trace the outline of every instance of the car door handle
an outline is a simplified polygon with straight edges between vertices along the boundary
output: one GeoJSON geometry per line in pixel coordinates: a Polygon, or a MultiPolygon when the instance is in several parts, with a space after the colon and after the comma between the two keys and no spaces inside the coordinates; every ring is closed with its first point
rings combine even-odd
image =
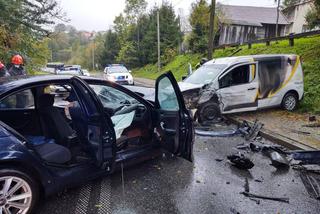
{"type": "Polygon", "coordinates": [[[165,126],[164,122],[161,122],[160,125],[161,128],[166,134],[171,135],[175,135],[176,134],[176,130],[172,129],[165,128],[165,126]]]}
{"type": "Polygon", "coordinates": [[[250,91],[251,90],[255,90],[257,88],[249,88],[248,90],[250,91]]]}

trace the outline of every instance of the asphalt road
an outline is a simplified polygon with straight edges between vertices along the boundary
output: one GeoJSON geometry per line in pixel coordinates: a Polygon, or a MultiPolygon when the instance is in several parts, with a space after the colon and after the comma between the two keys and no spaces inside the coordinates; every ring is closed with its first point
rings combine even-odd
{"type": "MultiPolygon", "coordinates": [[[[320,207],[320,201],[310,198],[300,179],[298,172],[292,169],[280,171],[270,165],[270,160],[261,154],[249,152],[245,154],[256,164],[251,170],[240,170],[231,165],[226,159],[226,155],[240,151],[235,148],[239,143],[248,143],[240,136],[220,138],[197,137],[194,146],[194,163],[166,154],[160,157],[129,168],[124,169],[122,183],[122,173],[118,172],[112,176],[94,181],[82,187],[70,190],[47,199],[41,204],[38,212],[47,214],[60,213],[157,213],[260,213],[319,213],[320,207]],[[290,203],[264,200],[259,200],[260,204],[239,193],[243,191],[246,177],[248,179],[251,193],[268,196],[279,197],[286,197],[290,198],[290,203]],[[220,162],[214,159],[223,159],[220,162]]],[[[263,143],[272,144],[263,139],[263,143]]]]}

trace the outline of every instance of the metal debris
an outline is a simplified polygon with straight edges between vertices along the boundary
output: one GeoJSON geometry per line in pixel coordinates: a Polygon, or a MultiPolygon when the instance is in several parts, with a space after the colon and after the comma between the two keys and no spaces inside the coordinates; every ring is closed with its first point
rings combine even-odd
{"type": "Polygon", "coordinates": [[[242,133],[247,141],[250,141],[255,139],[258,135],[260,130],[262,129],[263,125],[262,123],[257,120],[256,119],[252,126],[247,121],[243,121],[243,123],[239,126],[239,130],[241,134],[242,133]]]}
{"type": "Polygon", "coordinates": [[[246,157],[242,154],[238,153],[240,154],[236,154],[227,156],[228,160],[230,160],[231,164],[232,162],[234,166],[240,169],[249,169],[253,168],[254,164],[250,159],[246,157]]]}
{"type": "Polygon", "coordinates": [[[320,151],[293,151],[295,152],[291,152],[292,158],[295,160],[301,161],[301,164],[320,164],[320,151]]]}
{"type": "Polygon", "coordinates": [[[275,151],[271,151],[269,155],[269,156],[271,160],[271,165],[277,168],[288,168],[289,166],[289,162],[285,156],[275,151]]]}
{"type": "Polygon", "coordinates": [[[195,134],[200,135],[198,136],[215,137],[227,137],[236,135],[238,132],[238,131],[234,129],[223,131],[215,131],[200,129],[201,128],[196,128],[195,130],[195,134]]]}
{"type": "Polygon", "coordinates": [[[242,192],[240,193],[247,197],[252,198],[256,198],[268,200],[272,200],[282,202],[289,203],[289,198],[273,197],[264,196],[251,193],[247,192],[242,192]]]}

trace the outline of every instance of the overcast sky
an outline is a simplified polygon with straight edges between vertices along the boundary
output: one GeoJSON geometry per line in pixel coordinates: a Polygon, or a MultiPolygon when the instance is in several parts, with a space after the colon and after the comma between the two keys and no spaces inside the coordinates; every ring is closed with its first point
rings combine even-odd
{"type": "MultiPolygon", "coordinates": [[[[103,31],[109,29],[112,24],[115,17],[124,10],[125,0],[62,0],[58,0],[63,11],[66,12],[67,16],[70,20],[70,24],[74,26],[79,30],[96,31],[103,31]]],[[[226,4],[238,5],[261,6],[275,6],[275,0],[219,0],[217,1],[226,4]]],[[[177,11],[180,7],[183,9],[185,15],[189,14],[190,8],[191,3],[196,0],[169,0],[177,11]]],[[[157,3],[160,4],[162,0],[147,0],[149,8],[153,6],[157,3]]]]}

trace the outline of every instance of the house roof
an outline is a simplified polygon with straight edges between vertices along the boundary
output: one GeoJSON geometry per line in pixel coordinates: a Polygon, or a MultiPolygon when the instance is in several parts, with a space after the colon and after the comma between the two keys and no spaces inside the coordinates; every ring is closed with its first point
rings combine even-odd
{"type": "MultiPolygon", "coordinates": [[[[261,24],[276,24],[277,11],[277,7],[262,7],[242,6],[224,5],[220,4],[219,7],[220,8],[222,13],[221,15],[223,18],[221,21],[224,23],[236,24],[240,25],[261,26],[263,25],[261,24]]],[[[279,24],[285,25],[289,24],[289,23],[286,18],[282,13],[280,10],[279,17],[279,24]]]]}

